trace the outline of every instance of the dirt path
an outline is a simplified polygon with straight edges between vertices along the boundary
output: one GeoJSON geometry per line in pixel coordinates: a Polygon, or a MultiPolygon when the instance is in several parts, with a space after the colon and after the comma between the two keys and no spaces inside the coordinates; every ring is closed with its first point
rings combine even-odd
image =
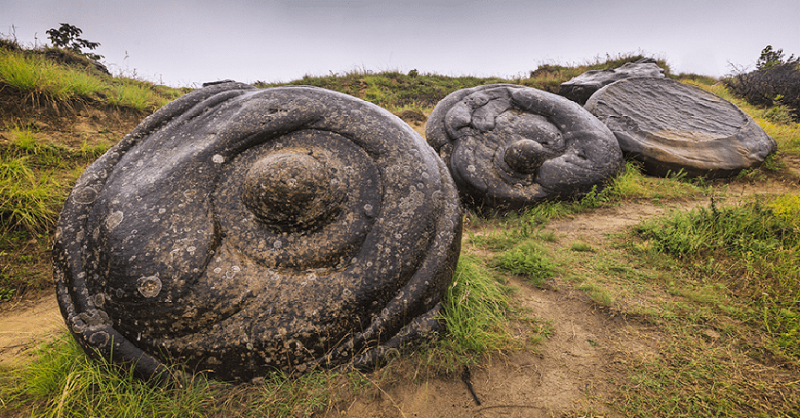
{"type": "Polygon", "coordinates": [[[13,301],[5,304],[0,311],[0,318],[2,318],[2,326],[0,326],[0,364],[9,365],[15,362],[24,361],[27,354],[38,342],[45,341],[65,329],[64,321],[57,304],[54,292],[48,292],[32,300],[13,301]]]}
{"type": "Polygon", "coordinates": [[[477,406],[463,381],[437,379],[424,384],[400,385],[389,388],[381,399],[368,403],[357,401],[344,411],[334,411],[327,416],[383,417],[550,417],[577,410],[605,411],[607,406],[592,397],[612,391],[614,378],[623,378],[616,366],[627,357],[631,351],[654,351],[656,343],[634,326],[595,310],[582,292],[571,291],[557,292],[534,288],[521,282],[511,281],[518,289],[516,299],[534,316],[547,321],[552,330],[552,336],[535,352],[526,351],[515,353],[507,357],[496,357],[490,364],[471,369],[471,381],[481,404],[477,406]]]}

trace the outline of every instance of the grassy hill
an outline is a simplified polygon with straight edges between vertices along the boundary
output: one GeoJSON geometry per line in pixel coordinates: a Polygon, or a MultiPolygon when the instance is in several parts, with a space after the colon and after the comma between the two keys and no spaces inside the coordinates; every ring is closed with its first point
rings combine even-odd
{"type": "MultiPolygon", "coordinates": [[[[317,371],[296,379],[276,374],[253,384],[233,387],[192,374],[175,387],[152,387],[113,367],[89,361],[65,331],[43,343],[20,364],[0,363],[0,416],[388,416],[470,416],[509,413],[578,416],[800,416],[800,188],[800,125],[787,120],[782,107],[756,108],[733,97],[717,79],[695,75],[672,75],[663,60],[659,62],[669,75],[729,99],[751,115],[779,143],[779,151],[761,167],[724,180],[653,178],[642,175],[634,163],[609,187],[578,202],[547,203],[494,220],[467,213],[461,261],[445,301],[449,333],[390,361],[386,367],[370,372],[317,371]],[[462,379],[465,370],[472,370],[472,381],[486,402],[482,409],[472,403],[462,379]],[[563,374],[560,386],[546,379],[553,370],[563,374]],[[542,395],[525,394],[541,386],[542,395]]],[[[49,248],[60,207],[81,171],[153,111],[188,91],[108,74],[81,56],[60,51],[24,49],[9,41],[0,42],[0,322],[20,301],[54,297],[49,248]]],[[[542,66],[521,79],[451,77],[413,72],[357,72],[301,79],[288,83],[318,86],[360,97],[396,114],[423,135],[426,117],[438,101],[457,89],[492,83],[514,83],[554,92],[562,82],[591,69],[613,68],[642,57],[624,55],[577,67],[542,66]]]]}

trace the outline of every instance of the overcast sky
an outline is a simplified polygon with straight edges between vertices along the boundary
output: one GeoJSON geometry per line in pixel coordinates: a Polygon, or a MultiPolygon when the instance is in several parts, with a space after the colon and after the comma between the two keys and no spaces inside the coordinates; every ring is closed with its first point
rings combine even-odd
{"type": "Polygon", "coordinates": [[[766,44],[790,54],[800,55],[800,0],[361,0],[198,0],[194,1],[144,0],[0,0],[0,33],[27,45],[50,43],[45,32],[66,22],[83,29],[82,38],[102,45],[96,50],[113,74],[131,76],[178,87],[195,87],[204,82],[226,79],[248,82],[288,82],[308,75],[324,75],[359,70],[379,71],[416,69],[421,73],[510,77],[527,74],[542,64],[581,64],[611,55],[635,53],[666,59],[673,72],[688,72],[720,77],[731,72],[731,65],[751,69],[766,44]]]}

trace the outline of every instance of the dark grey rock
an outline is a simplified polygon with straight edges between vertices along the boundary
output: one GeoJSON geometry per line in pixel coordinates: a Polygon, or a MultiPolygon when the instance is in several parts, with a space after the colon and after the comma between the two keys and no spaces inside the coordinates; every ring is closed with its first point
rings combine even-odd
{"type": "Polygon", "coordinates": [[[626,78],[644,77],[665,78],[664,70],[657,65],[655,60],[650,58],[642,58],[634,62],[627,63],[615,69],[597,70],[590,70],[563,83],[560,86],[559,94],[583,105],[588,100],[591,95],[604,86],[626,78]]]}
{"type": "Polygon", "coordinates": [[[317,367],[372,363],[405,338],[436,327],[435,313],[452,278],[460,250],[461,214],[457,191],[442,161],[420,136],[398,118],[372,104],[346,95],[312,87],[285,87],[260,90],[241,83],[212,84],[175,100],[149,117],[84,172],[63,207],[54,242],[54,273],[59,304],[71,332],[89,354],[132,365],[140,376],[163,375],[169,364],[181,364],[191,370],[209,370],[218,380],[247,381],[277,369],[296,374],[317,367]]]}
{"type": "Polygon", "coordinates": [[[524,86],[505,84],[492,84],[453,92],[438,103],[428,119],[426,126],[426,139],[438,152],[447,165],[467,204],[477,208],[491,208],[499,211],[514,210],[550,199],[561,199],[581,196],[616,175],[624,165],[621,152],[614,136],[601,122],[576,103],[557,95],[524,86]]]}
{"type": "Polygon", "coordinates": [[[668,79],[648,78],[632,78],[613,83],[598,91],[587,101],[585,108],[600,119],[613,131],[625,153],[642,162],[646,173],[656,176],[665,176],[669,173],[677,173],[682,170],[688,177],[724,177],[734,175],[743,169],[755,167],[761,164],[768,155],[776,149],[776,142],[770,137],[746,114],[733,104],[705,90],[668,79]]]}

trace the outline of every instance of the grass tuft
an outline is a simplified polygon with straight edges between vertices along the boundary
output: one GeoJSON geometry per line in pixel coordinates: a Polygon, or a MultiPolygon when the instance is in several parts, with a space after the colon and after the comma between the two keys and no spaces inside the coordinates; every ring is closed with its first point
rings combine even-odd
{"type": "Polygon", "coordinates": [[[505,251],[493,260],[493,266],[503,269],[514,275],[520,275],[537,287],[543,286],[546,279],[553,277],[556,273],[557,265],[549,257],[545,249],[535,241],[528,240],[522,242],[511,249],[505,251]]]}
{"type": "Polygon", "coordinates": [[[510,288],[498,281],[478,258],[469,254],[463,254],[459,260],[459,264],[454,276],[453,282],[446,295],[443,302],[447,331],[455,343],[454,347],[461,352],[472,352],[482,354],[508,349],[514,345],[507,328],[508,318],[510,311],[510,288]]]}
{"type": "Polygon", "coordinates": [[[64,187],[53,177],[52,173],[37,171],[32,166],[29,156],[11,157],[0,153],[0,233],[17,228],[24,228],[33,232],[44,232],[54,227],[65,195],[64,187]]]}
{"type": "Polygon", "coordinates": [[[116,78],[96,72],[59,63],[50,59],[41,50],[11,50],[1,49],[0,54],[0,83],[16,89],[23,93],[57,102],[82,101],[91,101],[143,111],[152,112],[186,92],[184,89],[171,89],[144,81],[125,78],[116,78]]]}

